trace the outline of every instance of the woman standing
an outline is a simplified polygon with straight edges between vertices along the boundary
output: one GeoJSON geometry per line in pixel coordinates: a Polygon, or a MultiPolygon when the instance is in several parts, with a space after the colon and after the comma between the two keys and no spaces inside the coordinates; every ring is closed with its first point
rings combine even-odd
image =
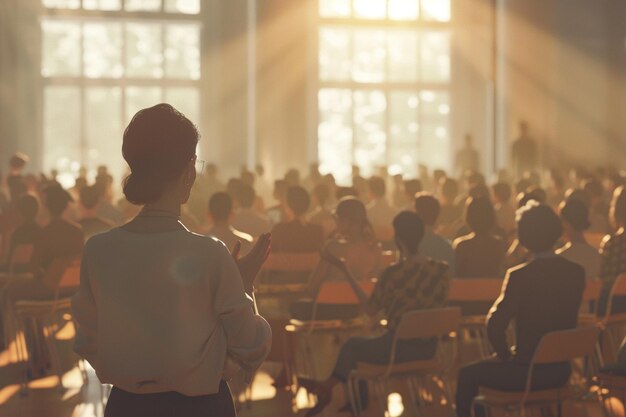
{"type": "Polygon", "coordinates": [[[93,237],[87,242],[82,260],[80,289],[73,300],[73,310],[78,326],[74,350],[91,363],[101,381],[114,385],[105,412],[105,417],[176,416],[235,416],[235,411],[224,373],[227,361],[237,363],[245,376],[251,376],[267,355],[271,341],[271,332],[266,321],[254,313],[251,295],[255,276],[270,251],[270,236],[264,234],[248,256],[237,260],[238,246],[232,255],[221,242],[189,232],[180,221],[180,206],[187,201],[196,176],[196,147],[199,135],[193,123],[167,103],[138,111],[124,133],[122,152],[132,172],[124,183],[124,192],[129,202],[144,206],[139,215],[123,226],[93,237]]]}

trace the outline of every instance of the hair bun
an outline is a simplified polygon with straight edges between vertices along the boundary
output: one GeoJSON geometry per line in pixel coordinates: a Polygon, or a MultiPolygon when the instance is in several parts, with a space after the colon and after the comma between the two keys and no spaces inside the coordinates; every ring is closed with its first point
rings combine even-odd
{"type": "Polygon", "coordinates": [[[148,176],[141,176],[131,172],[124,181],[123,188],[124,195],[129,202],[138,205],[143,205],[151,203],[159,199],[163,190],[163,182],[152,179],[148,176]]]}

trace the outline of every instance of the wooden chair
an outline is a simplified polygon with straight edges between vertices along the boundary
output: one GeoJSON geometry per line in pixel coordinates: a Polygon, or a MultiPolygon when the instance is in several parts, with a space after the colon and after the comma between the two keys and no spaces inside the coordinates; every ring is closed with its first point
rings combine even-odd
{"type": "Polygon", "coordinates": [[[518,412],[522,417],[526,410],[533,408],[543,410],[553,405],[557,405],[559,417],[561,413],[561,405],[564,400],[578,399],[576,393],[568,386],[554,389],[531,391],[532,376],[535,366],[543,364],[569,362],[579,358],[589,358],[594,354],[598,341],[600,330],[599,326],[588,326],[569,330],[551,332],[544,335],[538,345],[530,363],[524,390],[520,392],[507,392],[491,389],[481,388],[480,393],[474,400],[472,408],[472,415],[474,415],[476,404],[485,407],[489,413],[492,409],[499,409],[505,412],[518,412]]]}
{"type": "Polygon", "coordinates": [[[414,415],[422,415],[417,412],[425,403],[419,392],[425,390],[427,377],[438,376],[444,384],[444,394],[447,400],[447,404],[451,404],[452,396],[447,374],[449,369],[453,366],[456,356],[456,335],[461,317],[461,310],[457,306],[437,309],[411,311],[404,314],[395,332],[389,362],[384,365],[377,365],[365,363],[358,363],[356,368],[350,375],[348,381],[348,390],[353,413],[356,417],[362,413],[359,395],[359,381],[367,381],[372,383],[380,404],[382,414],[386,415],[387,398],[390,393],[388,382],[392,379],[404,380],[407,384],[411,402],[410,407],[414,415]],[[437,339],[438,347],[434,358],[426,360],[419,360],[403,363],[396,363],[395,359],[397,343],[402,340],[418,339],[437,339]],[[443,349],[443,344],[448,342],[452,344],[451,349],[443,349]]]}
{"type": "MultiPolygon", "coordinates": [[[[20,337],[20,333],[25,336],[29,322],[39,335],[43,335],[43,346],[31,346],[30,352],[38,347],[42,352],[44,348],[48,351],[51,360],[51,364],[59,381],[59,389],[63,390],[62,376],[63,372],[59,354],[56,345],[55,336],[59,314],[71,313],[71,302],[68,293],[77,289],[80,282],[80,259],[74,258],[65,258],[55,260],[46,272],[42,280],[47,285],[52,286],[55,296],[50,300],[17,300],[13,302],[13,314],[15,318],[17,330],[16,334],[18,361],[28,361],[31,368],[35,365],[25,340],[20,337]]],[[[27,394],[28,386],[28,374],[24,373],[22,392],[27,394]]],[[[84,381],[87,381],[84,363],[81,369],[84,381]]]]}
{"type": "Polygon", "coordinates": [[[617,353],[622,339],[615,341],[614,333],[618,330],[626,326],[626,312],[612,314],[612,311],[614,303],[617,297],[626,297],[626,274],[621,274],[616,279],[613,284],[609,293],[605,315],[599,320],[604,330],[604,335],[608,344],[606,352],[610,355],[609,361],[617,357],[617,353]]]}
{"type": "Polygon", "coordinates": [[[597,279],[587,279],[581,302],[581,311],[578,317],[578,325],[580,327],[597,324],[599,320],[597,316],[598,303],[602,292],[603,282],[597,279]]]}
{"type": "Polygon", "coordinates": [[[305,284],[307,279],[317,266],[320,258],[319,253],[316,252],[312,253],[272,253],[265,262],[259,274],[259,281],[260,285],[270,285],[278,287],[291,284],[305,284]],[[289,281],[287,283],[279,282],[272,282],[273,277],[279,276],[283,280],[289,281]]]}
{"type": "Polygon", "coordinates": [[[602,243],[604,239],[607,235],[606,233],[588,232],[587,231],[584,235],[586,240],[588,244],[597,249],[600,249],[602,243]]]}
{"type": "MultiPolygon", "coordinates": [[[[448,299],[450,303],[494,303],[500,294],[503,280],[498,278],[477,278],[475,279],[455,279],[451,281],[448,299]]],[[[492,352],[488,340],[486,330],[486,314],[477,315],[463,316],[460,325],[460,330],[465,339],[474,336],[477,340],[479,344],[480,353],[483,358],[490,356],[492,352]]]]}

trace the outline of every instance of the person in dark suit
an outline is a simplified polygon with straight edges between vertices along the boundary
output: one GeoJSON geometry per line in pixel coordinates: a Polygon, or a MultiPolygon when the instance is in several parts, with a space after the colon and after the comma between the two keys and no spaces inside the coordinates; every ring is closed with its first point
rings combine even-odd
{"type": "MultiPolygon", "coordinates": [[[[487,323],[488,338],[495,352],[494,358],[464,366],[459,372],[456,402],[458,417],[470,417],[472,400],[482,387],[514,392],[524,390],[529,364],[540,340],[546,333],[574,328],[577,324],[577,317],[585,284],[585,273],[582,267],[555,254],[553,249],[562,232],[562,227],[558,217],[549,206],[531,201],[518,211],[517,217],[519,242],[533,255],[530,261],[508,270],[500,295],[488,314],[487,323]],[[506,329],[514,319],[517,345],[514,349],[506,342],[506,329]]],[[[533,371],[532,390],[557,388],[564,385],[568,380],[571,372],[569,363],[537,365],[533,371]]],[[[476,409],[476,416],[483,416],[483,409],[476,409]]]]}

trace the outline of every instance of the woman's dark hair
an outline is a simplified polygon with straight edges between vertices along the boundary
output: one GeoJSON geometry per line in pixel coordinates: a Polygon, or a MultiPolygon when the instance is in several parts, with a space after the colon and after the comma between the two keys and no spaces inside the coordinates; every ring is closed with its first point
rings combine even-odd
{"type": "Polygon", "coordinates": [[[519,209],[517,213],[518,237],[520,244],[525,247],[530,251],[536,253],[551,250],[561,236],[563,231],[561,221],[553,210],[547,204],[541,204],[534,200],[531,200],[523,207],[519,209]]]}
{"type": "Polygon", "coordinates": [[[143,205],[154,202],[160,198],[167,183],[176,180],[182,173],[185,167],[195,155],[199,134],[194,124],[172,106],[164,102],[137,112],[125,130],[123,137],[122,153],[131,170],[130,174],[124,181],[123,191],[128,201],[134,204],[143,205]]]}
{"type": "Polygon", "coordinates": [[[589,218],[589,209],[581,200],[575,199],[569,199],[562,202],[559,208],[559,212],[561,219],[569,224],[576,230],[581,232],[589,228],[591,224],[589,218]]]}
{"type": "Polygon", "coordinates": [[[356,232],[363,238],[368,241],[375,241],[375,234],[371,225],[368,220],[365,205],[354,196],[347,196],[340,199],[335,212],[338,218],[351,224],[356,232]]]}
{"type": "Polygon", "coordinates": [[[474,198],[470,197],[467,201],[465,216],[465,220],[470,229],[477,234],[485,234],[490,232],[493,230],[496,220],[495,210],[491,202],[488,197],[480,197],[474,198]]]}
{"type": "Polygon", "coordinates": [[[416,254],[424,235],[424,223],[421,218],[415,212],[407,211],[401,211],[393,220],[394,233],[396,241],[403,244],[411,254],[416,254]]]}
{"type": "Polygon", "coordinates": [[[439,216],[441,207],[439,202],[433,194],[426,192],[420,192],[415,196],[414,207],[416,212],[421,218],[426,225],[431,226],[435,224],[439,216]]]}

